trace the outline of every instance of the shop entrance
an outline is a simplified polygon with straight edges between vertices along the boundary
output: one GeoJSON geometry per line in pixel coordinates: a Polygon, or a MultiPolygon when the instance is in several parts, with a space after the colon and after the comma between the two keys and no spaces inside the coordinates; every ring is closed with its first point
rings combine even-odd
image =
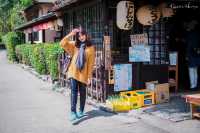
{"type": "MultiPolygon", "coordinates": [[[[195,29],[199,31],[197,32],[200,32],[199,27],[199,22],[198,18],[200,15],[200,10],[198,9],[177,9],[175,15],[171,18],[170,18],[169,22],[168,22],[170,26],[169,25],[170,30],[169,35],[169,47],[168,45],[169,51],[177,51],[179,56],[178,57],[178,66],[179,75],[178,73],[179,85],[179,90],[182,91],[190,91],[190,82],[188,66],[189,65],[187,55],[187,46],[185,34],[186,34],[186,27],[188,26],[188,22],[195,20],[197,23],[195,29]]],[[[200,74],[198,72],[198,78],[200,74]]],[[[200,80],[200,78],[198,82],[199,84],[200,80]]],[[[199,36],[200,38],[200,33],[199,36]]]]}

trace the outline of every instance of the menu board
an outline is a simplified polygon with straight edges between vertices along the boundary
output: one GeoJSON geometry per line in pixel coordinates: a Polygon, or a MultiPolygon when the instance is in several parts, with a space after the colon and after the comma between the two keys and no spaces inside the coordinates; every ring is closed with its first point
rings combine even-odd
{"type": "Polygon", "coordinates": [[[148,45],[148,37],[147,33],[143,33],[145,34],[140,34],[130,35],[131,42],[131,46],[136,45],[148,45]]]}
{"type": "Polygon", "coordinates": [[[129,62],[150,62],[150,48],[149,46],[141,45],[135,45],[131,47],[129,47],[129,62]]]}
{"type": "Polygon", "coordinates": [[[114,67],[114,91],[120,91],[131,90],[132,88],[132,64],[115,64],[114,67]]]}

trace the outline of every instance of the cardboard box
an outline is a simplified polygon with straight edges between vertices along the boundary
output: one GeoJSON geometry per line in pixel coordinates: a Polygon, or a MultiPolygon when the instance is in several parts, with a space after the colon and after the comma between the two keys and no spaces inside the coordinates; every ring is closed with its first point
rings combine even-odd
{"type": "Polygon", "coordinates": [[[169,94],[169,84],[167,83],[162,84],[158,84],[158,83],[157,81],[153,81],[151,82],[147,82],[146,84],[146,88],[155,92],[155,98],[156,104],[167,102],[168,102],[170,97],[169,94]]]}
{"type": "Polygon", "coordinates": [[[159,83],[157,82],[159,81],[150,81],[152,82],[147,82],[145,83],[146,89],[154,91],[156,87],[154,86],[159,83]]]}

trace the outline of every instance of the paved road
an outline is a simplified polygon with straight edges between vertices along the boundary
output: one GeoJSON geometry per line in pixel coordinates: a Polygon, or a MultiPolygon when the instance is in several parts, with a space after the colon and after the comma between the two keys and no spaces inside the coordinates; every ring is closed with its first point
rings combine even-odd
{"type": "Polygon", "coordinates": [[[184,123],[179,123],[175,125],[169,122],[163,121],[159,119],[155,119],[148,116],[142,116],[146,119],[139,120],[134,118],[125,118],[121,116],[103,112],[88,105],[86,109],[88,114],[90,117],[82,122],[75,126],[71,125],[68,120],[69,108],[69,97],[64,96],[51,90],[51,86],[47,83],[42,81],[20,67],[18,65],[7,62],[6,56],[6,52],[1,50],[0,53],[0,133],[111,133],[109,132],[118,133],[123,133],[121,132],[130,133],[165,133],[172,132],[176,133],[184,131],[190,132],[192,133],[199,132],[200,127],[200,123],[196,121],[194,122],[192,121],[184,123]],[[192,122],[192,126],[190,125],[192,122]],[[186,129],[185,131],[184,126],[186,129]]]}

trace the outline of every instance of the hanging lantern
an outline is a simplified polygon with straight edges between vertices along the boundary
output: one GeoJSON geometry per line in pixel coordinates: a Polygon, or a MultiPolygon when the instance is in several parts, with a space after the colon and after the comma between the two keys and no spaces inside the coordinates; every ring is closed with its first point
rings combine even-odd
{"type": "Polygon", "coordinates": [[[138,9],[137,13],[136,14],[137,19],[139,22],[140,23],[143,25],[148,25],[146,26],[151,25],[152,25],[158,21],[159,21],[161,14],[159,9],[155,7],[150,5],[145,5],[147,6],[144,6],[138,9]]]}
{"type": "Polygon", "coordinates": [[[119,29],[128,30],[129,30],[133,27],[134,21],[134,3],[130,1],[120,1],[117,5],[117,25],[119,29]]]}
{"type": "Polygon", "coordinates": [[[167,3],[163,3],[159,5],[159,6],[161,13],[162,17],[166,18],[167,17],[172,17],[174,14],[174,10],[167,5],[167,3]]]}
{"type": "Polygon", "coordinates": [[[35,32],[39,31],[39,26],[34,26],[33,28],[33,32],[35,32]]]}
{"type": "Polygon", "coordinates": [[[28,28],[27,31],[27,33],[32,33],[33,32],[33,28],[28,28]]]}
{"type": "Polygon", "coordinates": [[[59,26],[63,26],[63,20],[60,18],[58,18],[57,21],[57,25],[59,26]]]}

